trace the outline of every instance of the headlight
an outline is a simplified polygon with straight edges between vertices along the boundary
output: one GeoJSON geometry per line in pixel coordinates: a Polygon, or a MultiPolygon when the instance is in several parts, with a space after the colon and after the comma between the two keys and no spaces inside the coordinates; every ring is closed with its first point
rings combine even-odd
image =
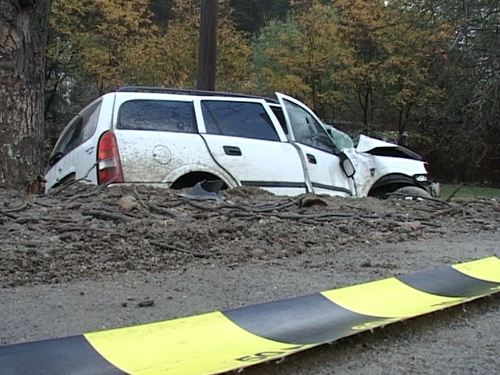
{"type": "Polygon", "coordinates": [[[422,183],[423,182],[427,182],[428,180],[428,179],[427,175],[415,175],[414,177],[415,181],[422,183]]]}

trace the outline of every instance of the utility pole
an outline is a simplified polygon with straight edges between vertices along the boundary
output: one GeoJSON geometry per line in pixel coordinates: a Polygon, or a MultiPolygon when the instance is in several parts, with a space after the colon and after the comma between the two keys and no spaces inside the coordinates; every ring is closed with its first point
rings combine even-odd
{"type": "Polygon", "coordinates": [[[215,91],[216,73],[217,43],[218,9],[218,0],[201,0],[201,21],[199,39],[198,70],[197,73],[197,89],[215,91]]]}

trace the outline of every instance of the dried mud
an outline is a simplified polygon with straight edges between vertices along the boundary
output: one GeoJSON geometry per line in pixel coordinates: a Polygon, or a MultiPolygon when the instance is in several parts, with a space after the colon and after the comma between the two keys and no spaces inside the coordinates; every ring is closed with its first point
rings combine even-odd
{"type": "MultiPolygon", "coordinates": [[[[243,188],[221,193],[221,201],[184,199],[167,190],[141,186],[102,188],[74,185],[55,194],[44,196],[26,196],[14,191],[0,191],[0,345],[49,338],[166,319],[300,295],[492,255],[500,256],[500,203],[494,200],[480,198],[467,201],[349,199],[305,196],[295,198],[277,197],[256,189],[243,188]]],[[[500,331],[500,298],[494,296],[483,300],[356,336],[294,356],[279,365],[267,364],[244,370],[250,374],[435,374],[496,374],[500,365],[498,354],[500,331]]]]}

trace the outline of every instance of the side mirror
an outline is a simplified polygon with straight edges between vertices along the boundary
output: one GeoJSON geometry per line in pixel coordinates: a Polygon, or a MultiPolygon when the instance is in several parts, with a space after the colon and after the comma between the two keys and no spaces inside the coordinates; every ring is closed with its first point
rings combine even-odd
{"type": "Polygon", "coordinates": [[[349,158],[342,152],[340,155],[340,164],[341,168],[346,176],[350,178],[354,176],[356,172],[354,166],[349,158]]]}

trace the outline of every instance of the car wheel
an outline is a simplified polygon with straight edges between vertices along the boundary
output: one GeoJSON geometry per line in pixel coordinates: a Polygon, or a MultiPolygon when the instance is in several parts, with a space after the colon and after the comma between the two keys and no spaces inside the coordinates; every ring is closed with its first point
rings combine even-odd
{"type": "Polygon", "coordinates": [[[393,199],[397,199],[418,198],[432,198],[430,194],[424,189],[416,186],[405,186],[395,190],[394,192],[388,193],[388,196],[393,199]]]}

